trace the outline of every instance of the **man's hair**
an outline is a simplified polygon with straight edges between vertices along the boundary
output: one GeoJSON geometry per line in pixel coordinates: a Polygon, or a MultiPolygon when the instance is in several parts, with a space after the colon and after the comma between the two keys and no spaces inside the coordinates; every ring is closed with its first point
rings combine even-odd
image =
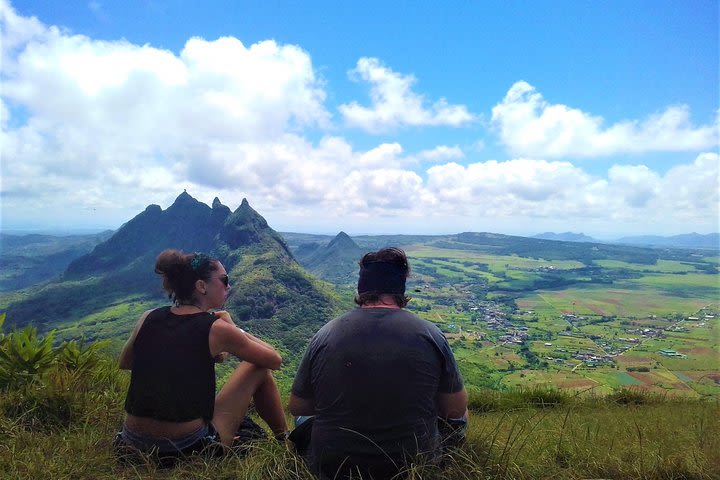
{"type": "MultiPolygon", "coordinates": [[[[405,280],[410,274],[410,268],[407,257],[404,251],[395,247],[388,247],[377,251],[365,254],[359,262],[361,278],[369,264],[382,263],[389,264],[390,269],[402,275],[403,285],[405,280]]],[[[361,306],[379,302],[381,295],[385,295],[390,296],[401,309],[406,306],[411,298],[402,293],[394,293],[385,291],[371,290],[361,292],[359,291],[354,300],[356,304],[361,306]]]]}

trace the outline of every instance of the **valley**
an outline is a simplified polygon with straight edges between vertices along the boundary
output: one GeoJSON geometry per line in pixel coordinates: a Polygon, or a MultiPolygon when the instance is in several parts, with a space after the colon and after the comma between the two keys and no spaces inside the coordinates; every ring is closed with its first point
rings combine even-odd
{"type": "MultiPolygon", "coordinates": [[[[575,242],[468,232],[452,235],[334,236],[275,232],[245,200],[234,212],[215,199],[211,209],[183,192],[166,211],[152,205],[116,231],[93,237],[31,239],[4,237],[15,248],[2,256],[7,265],[12,254],[15,289],[8,284],[0,294],[0,313],[7,313],[6,329],[31,324],[41,332],[56,331],[56,339],[110,340],[110,352],[117,353],[142,311],[168,303],[151,268],[156,254],[167,247],[207,251],[224,261],[233,287],[226,306],[239,325],[276,345],[286,361],[279,383],[287,389],[307,342],[320,325],[353,306],[358,260],[364,252],[391,245],[406,249],[413,270],[406,291],[412,299],[407,309],[439,326],[453,348],[469,389],[501,389],[551,387],[587,395],[605,395],[624,387],[660,394],[720,398],[720,282],[718,250],[706,249],[655,248],[588,242],[575,242]],[[41,278],[41,266],[55,258],[62,250],[65,271],[50,270],[41,278]],[[31,268],[23,270],[22,258],[32,258],[31,268]]],[[[221,379],[231,367],[219,369],[221,379]]]]}
{"type": "MultiPolygon", "coordinates": [[[[501,248],[513,250],[488,237],[487,243],[462,244],[456,236],[392,238],[408,252],[413,272],[408,284],[409,310],[438,325],[447,336],[470,388],[516,388],[551,387],[602,396],[624,387],[655,393],[699,397],[720,397],[720,278],[717,273],[718,258],[714,252],[617,249],[603,257],[577,248],[576,254],[567,255],[568,242],[545,243],[536,250],[551,259],[496,252],[501,248]],[[638,262],[632,262],[632,254],[637,254],[638,262]]],[[[366,249],[379,247],[384,241],[379,237],[357,237],[353,239],[366,249]]],[[[353,283],[338,284],[352,298],[353,283]]],[[[292,247],[299,248],[292,234],[284,234],[292,247]]],[[[526,240],[518,237],[519,246],[526,240]]]]}

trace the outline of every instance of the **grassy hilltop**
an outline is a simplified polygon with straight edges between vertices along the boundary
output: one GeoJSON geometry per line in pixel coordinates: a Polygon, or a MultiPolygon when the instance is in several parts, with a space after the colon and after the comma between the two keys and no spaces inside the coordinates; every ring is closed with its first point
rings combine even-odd
{"type": "MultiPolygon", "coordinates": [[[[621,390],[607,397],[583,397],[549,389],[511,390],[500,392],[472,389],[470,400],[471,415],[466,444],[446,456],[443,466],[412,465],[401,479],[442,479],[635,478],[639,479],[672,478],[716,479],[720,460],[720,403],[621,390]]],[[[3,453],[0,457],[0,477],[17,479],[58,478],[89,479],[161,478],[172,479],[310,479],[309,473],[288,445],[269,440],[254,443],[246,457],[230,457],[220,460],[193,459],[172,470],[160,470],[151,462],[127,465],[117,461],[112,455],[111,440],[123,420],[122,404],[129,378],[97,344],[82,346],[66,342],[52,349],[52,338],[36,336],[31,327],[2,336],[0,347],[0,436],[3,453]]],[[[288,382],[280,377],[286,391],[288,382]]]]}
{"type": "MultiPolygon", "coordinates": [[[[714,479],[720,471],[720,402],[621,390],[606,397],[580,396],[550,389],[510,389],[503,392],[471,389],[471,416],[466,444],[448,453],[442,466],[412,465],[400,479],[573,479],[577,478],[714,479]]],[[[120,372],[100,344],[82,345],[67,342],[53,348],[51,337],[36,336],[31,327],[4,335],[0,341],[0,450],[0,479],[136,479],[153,478],[176,479],[245,479],[252,480],[311,479],[309,473],[289,445],[265,439],[252,445],[247,456],[210,460],[195,458],[171,470],[159,470],[151,461],[127,465],[115,460],[110,443],[123,418],[122,403],[129,379],[127,372],[120,372]]],[[[281,375],[284,391],[289,386],[281,375]]]]}

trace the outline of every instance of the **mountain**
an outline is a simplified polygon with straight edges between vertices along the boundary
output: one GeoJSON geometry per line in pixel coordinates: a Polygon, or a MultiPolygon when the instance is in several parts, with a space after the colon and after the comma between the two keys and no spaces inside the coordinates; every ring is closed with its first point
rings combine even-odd
{"type": "Polygon", "coordinates": [[[707,234],[706,235],[694,233],[684,234],[666,237],[662,236],[636,236],[624,237],[616,240],[616,243],[635,245],[664,247],[690,248],[720,250],[720,234],[716,233],[707,234]]]}
{"type": "Polygon", "coordinates": [[[337,314],[339,308],[332,292],[311,276],[297,263],[282,237],[269,226],[264,218],[252,208],[244,198],[239,208],[228,217],[218,234],[212,253],[222,261],[228,270],[233,288],[225,305],[238,324],[248,331],[276,340],[291,352],[299,353],[318,328],[337,314]]]}
{"type": "Polygon", "coordinates": [[[295,255],[299,262],[309,271],[323,279],[335,284],[342,285],[351,284],[357,282],[358,262],[363,254],[369,251],[361,249],[353,239],[341,230],[326,246],[319,243],[307,243],[299,245],[295,251],[295,255]]]}
{"type": "Polygon", "coordinates": [[[539,239],[560,241],[579,242],[589,242],[598,243],[598,241],[591,237],[587,236],[582,233],[576,233],[568,232],[560,233],[546,232],[544,233],[535,235],[530,237],[539,239]]]}
{"type": "Polygon", "coordinates": [[[124,225],[107,240],[99,244],[89,253],[73,261],[60,279],[30,293],[21,300],[11,304],[7,310],[7,320],[10,325],[34,324],[42,329],[89,323],[80,332],[95,338],[103,338],[131,330],[137,317],[115,313],[119,311],[134,311],[130,306],[149,308],[166,303],[159,276],[154,273],[154,261],[161,250],[168,248],[178,248],[187,252],[202,251],[218,258],[226,266],[232,287],[225,306],[244,329],[275,340],[283,347],[294,352],[301,350],[310,336],[336,313],[337,307],[333,294],[302,269],[283,240],[249,204],[246,200],[233,212],[216,198],[210,208],[183,191],[166,211],[153,204],[124,225]]]}
{"type": "Polygon", "coordinates": [[[216,197],[211,208],[190,196],[187,192],[183,192],[165,212],[157,205],[150,205],[141,213],[122,226],[111,238],[96,247],[91,253],[72,262],[65,273],[65,279],[79,279],[95,273],[104,273],[125,267],[134,260],[150,255],[155,255],[169,246],[180,244],[185,251],[207,251],[212,248],[215,237],[230,214],[230,209],[221,204],[216,197]]]}
{"type": "Polygon", "coordinates": [[[621,238],[611,242],[601,242],[593,238],[580,233],[579,234],[570,232],[560,233],[546,232],[541,234],[535,235],[529,238],[571,242],[604,243],[612,243],[648,247],[686,248],[695,249],[705,249],[720,250],[720,234],[714,233],[705,235],[694,233],[677,235],[668,237],[648,235],[644,236],[630,236],[621,238]]]}

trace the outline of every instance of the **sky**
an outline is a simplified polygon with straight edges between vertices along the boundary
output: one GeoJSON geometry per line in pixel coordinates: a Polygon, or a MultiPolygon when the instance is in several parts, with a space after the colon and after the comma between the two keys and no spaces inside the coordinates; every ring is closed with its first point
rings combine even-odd
{"type": "Polygon", "coordinates": [[[363,234],[441,234],[471,231],[529,235],[550,231],[584,233],[599,239],[652,234],[710,233],[720,231],[719,80],[718,1],[630,0],[446,1],[218,1],[140,0],[112,1],[0,0],[0,229],[5,230],[115,229],[154,203],[166,209],[183,190],[209,206],[215,197],[234,210],[244,198],[278,231],[363,234]]]}

